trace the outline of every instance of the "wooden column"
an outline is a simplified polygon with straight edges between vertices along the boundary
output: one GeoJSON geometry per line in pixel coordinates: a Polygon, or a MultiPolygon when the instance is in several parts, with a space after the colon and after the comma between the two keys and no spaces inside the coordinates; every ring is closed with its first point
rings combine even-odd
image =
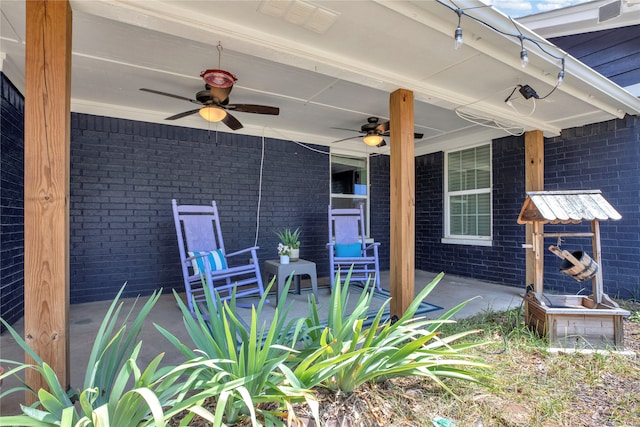
{"type": "Polygon", "coordinates": [[[599,267],[595,275],[592,279],[592,297],[597,304],[603,303],[603,292],[604,294],[603,284],[602,261],[601,250],[600,229],[598,219],[591,220],[592,243],[593,259],[599,267]]]}
{"type": "MultiPolygon", "coordinates": [[[[69,385],[69,211],[70,153],[70,96],[72,12],[68,0],[31,0],[26,2],[25,144],[24,190],[25,242],[24,270],[25,294],[25,340],[40,357],[53,368],[63,386],[69,385]]],[[[36,390],[44,387],[44,382],[37,372],[26,370],[26,383],[36,390]]],[[[27,403],[33,403],[33,398],[27,394],[27,403]]],[[[26,363],[32,363],[31,358],[25,355],[26,363]]]]}
{"type": "Polygon", "coordinates": [[[390,218],[391,225],[390,236],[390,290],[392,298],[390,308],[391,315],[401,316],[414,299],[415,261],[415,170],[414,147],[414,101],[413,92],[403,89],[399,89],[391,94],[390,101],[390,218]]]}
{"type": "MultiPolygon", "coordinates": [[[[525,132],[525,191],[544,191],[544,139],[542,130],[525,132]]],[[[528,249],[526,253],[526,285],[533,284],[536,292],[542,293],[543,274],[544,244],[542,236],[544,226],[541,224],[536,228],[535,232],[540,234],[537,239],[534,239],[534,226],[530,224],[526,224],[526,242],[534,250],[528,249]]]]}

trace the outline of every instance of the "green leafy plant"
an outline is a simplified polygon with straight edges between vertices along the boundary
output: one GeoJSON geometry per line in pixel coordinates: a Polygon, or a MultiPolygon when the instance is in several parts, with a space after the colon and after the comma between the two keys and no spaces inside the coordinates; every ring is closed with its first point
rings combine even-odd
{"type": "Polygon", "coordinates": [[[83,390],[66,392],[52,368],[37,355],[11,326],[1,319],[15,340],[35,361],[34,365],[2,359],[3,365],[14,366],[1,376],[15,375],[27,369],[34,369],[42,375],[48,389],[34,390],[25,385],[13,388],[1,394],[0,398],[14,392],[32,392],[38,397],[33,406],[21,405],[23,415],[0,417],[0,426],[151,426],[164,426],[167,420],[180,411],[196,406],[213,393],[225,391],[223,387],[204,391],[199,394],[190,391],[199,388],[197,376],[185,377],[183,372],[203,369],[205,362],[192,362],[176,367],[159,368],[163,355],[158,355],[142,372],[136,362],[142,343],[137,341],[144,320],[162,293],[154,293],[139,312],[128,331],[126,323],[131,311],[116,331],[116,323],[123,303],[117,303],[123,291],[123,286],[112,303],[100,326],[90,355],[83,390]],[[77,398],[78,406],[73,405],[77,398]]]}
{"type": "Polygon", "coordinates": [[[301,231],[299,227],[292,231],[288,227],[280,231],[276,231],[275,233],[283,245],[287,246],[292,249],[298,249],[300,246],[299,238],[301,231]]]}
{"type": "Polygon", "coordinates": [[[365,382],[377,382],[392,378],[406,376],[421,376],[428,377],[450,392],[441,378],[454,378],[477,382],[483,375],[472,369],[489,367],[476,357],[463,352],[479,344],[455,344],[458,340],[477,331],[466,331],[446,337],[440,336],[438,330],[441,325],[452,322],[451,318],[469,301],[463,302],[434,321],[414,316],[420,304],[436,286],[443,276],[439,275],[423,289],[397,321],[382,321],[384,311],[390,300],[386,301],[371,321],[370,326],[365,326],[374,291],[367,284],[352,312],[346,313],[350,272],[341,286],[338,278],[331,297],[328,321],[326,326],[321,323],[318,309],[313,300],[310,305],[310,313],[306,324],[308,328],[304,349],[300,354],[294,373],[306,387],[319,385],[349,393],[365,382]]]}
{"type": "Polygon", "coordinates": [[[304,324],[304,319],[290,319],[288,314],[292,305],[287,305],[286,298],[291,282],[289,277],[270,323],[258,324],[270,290],[273,285],[273,279],[257,306],[251,306],[251,322],[247,326],[238,316],[238,307],[235,292],[229,300],[221,301],[216,291],[213,296],[205,286],[206,303],[203,307],[196,305],[194,319],[185,303],[175,294],[179,306],[183,313],[186,330],[194,344],[195,350],[184,344],[175,336],[160,326],[155,327],[190,360],[201,355],[216,364],[214,369],[199,371],[199,377],[208,384],[215,384],[220,378],[219,366],[225,371],[224,381],[235,381],[240,385],[225,392],[217,398],[213,414],[204,409],[198,414],[217,426],[223,422],[232,424],[249,416],[253,425],[258,425],[258,419],[269,425],[283,425],[283,416],[287,413],[291,420],[295,418],[292,403],[306,401],[318,421],[318,406],[311,392],[302,385],[285,363],[291,356],[304,324]],[[270,409],[272,403],[278,404],[276,409],[270,409]]]}

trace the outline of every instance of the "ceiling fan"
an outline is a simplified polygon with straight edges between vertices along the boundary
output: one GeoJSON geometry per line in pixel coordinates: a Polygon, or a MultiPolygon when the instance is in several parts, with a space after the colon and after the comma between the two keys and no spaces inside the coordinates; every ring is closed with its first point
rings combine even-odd
{"type": "Polygon", "coordinates": [[[279,115],[279,108],[269,106],[250,104],[230,104],[228,96],[233,86],[229,86],[225,88],[215,87],[207,83],[204,90],[197,92],[194,99],[146,88],[140,88],[141,91],[157,94],[187,101],[192,103],[202,105],[199,108],[176,114],[165,119],[168,120],[176,120],[193,114],[198,113],[206,120],[213,122],[221,121],[232,130],[237,130],[243,127],[239,120],[229,113],[229,111],[259,114],[274,115],[279,115]]]}
{"type": "MultiPolygon", "coordinates": [[[[356,131],[351,129],[335,128],[340,129],[358,132],[365,135],[363,138],[363,142],[369,146],[382,147],[386,145],[384,137],[390,135],[389,121],[379,123],[379,117],[369,117],[366,124],[362,125],[360,131],[356,131]]],[[[353,139],[358,138],[361,136],[355,136],[351,137],[345,138],[332,142],[335,143],[353,139]]],[[[414,133],[414,138],[419,139],[423,137],[423,133],[414,133]]]]}
{"type": "Polygon", "coordinates": [[[237,130],[243,127],[241,123],[227,111],[244,112],[258,114],[275,115],[279,115],[279,108],[275,107],[251,104],[229,104],[229,95],[237,79],[233,74],[227,71],[220,69],[222,46],[219,41],[217,47],[218,53],[218,69],[209,69],[202,72],[199,76],[205,81],[205,89],[197,92],[194,99],[146,88],[139,88],[142,91],[175,98],[201,105],[199,108],[176,114],[165,119],[166,120],[174,120],[194,114],[197,112],[206,120],[210,122],[217,122],[221,121],[232,130],[237,130]]]}

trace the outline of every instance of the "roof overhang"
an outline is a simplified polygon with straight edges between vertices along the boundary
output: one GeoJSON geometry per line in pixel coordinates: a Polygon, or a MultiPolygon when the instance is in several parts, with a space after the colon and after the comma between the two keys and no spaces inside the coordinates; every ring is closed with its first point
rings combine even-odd
{"type": "MultiPolygon", "coordinates": [[[[640,100],[492,7],[474,0],[455,2],[470,15],[461,17],[465,44],[458,50],[453,50],[453,34],[459,20],[451,1],[370,1],[364,2],[302,1],[158,1],[74,0],[72,111],[227,132],[225,126],[209,124],[196,115],[168,123],[164,118],[191,107],[182,101],[139,92],[141,86],[189,97],[202,88],[201,71],[218,65],[217,42],[225,46],[221,57],[222,67],[234,73],[239,79],[231,95],[232,102],[280,106],[280,117],[238,114],[244,126],[238,133],[326,145],[360,152],[388,154],[388,147],[369,149],[357,138],[337,144],[332,142],[350,135],[345,129],[354,129],[354,136],[369,115],[389,119],[389,94],[400,87],[414,92],[416,132],[425,133],[414,149],[418,155],[509,135],[504,129],[542,130],[546,136],[556,136],[564,129],[640,113],[640,100]],[[309,19],[295,23],[295,16],[265,14],[265,8],[285,6],[301,11],[321,10],[334,20],[320,32],[308,28],[309,19]],[[530,85],[542,96],[554,88],[560,65],[557,57],[565,58],[565,81],[547,98],[535,101],[516,96],[511,106],[504,101],[518,85],[530,85]],[[527,41],[530,61],[526,68],[520,67],[520,41],[512,35],[520,33],[543,47],[551,56],[527,41]]],[[[21,90],[24,86],[24,2],[2,2],[2,69],[21,90]]]]}

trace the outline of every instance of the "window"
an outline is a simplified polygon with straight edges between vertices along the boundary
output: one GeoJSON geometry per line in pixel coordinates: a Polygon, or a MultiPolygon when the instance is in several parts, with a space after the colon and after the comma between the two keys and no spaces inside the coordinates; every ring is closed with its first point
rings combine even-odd
{"type": "Polygon", "coordinates": [[[444,243],[450,243],[490,245],[492,234],[491,159],[491,146],[488,144],[480,146],[448,153],[446,157],[445,180],[445,234],[444,243]]]}
{"type": "Polygon", "coordinates": [[[332,153],[331,158],[331,204],[333,208],[357,208],[360,204],[364,204],[364,211],[367,236],[369,233],[369,218],[368,169],[368,158],[363,158],[353,157],[346,155],[332,153]]]}

